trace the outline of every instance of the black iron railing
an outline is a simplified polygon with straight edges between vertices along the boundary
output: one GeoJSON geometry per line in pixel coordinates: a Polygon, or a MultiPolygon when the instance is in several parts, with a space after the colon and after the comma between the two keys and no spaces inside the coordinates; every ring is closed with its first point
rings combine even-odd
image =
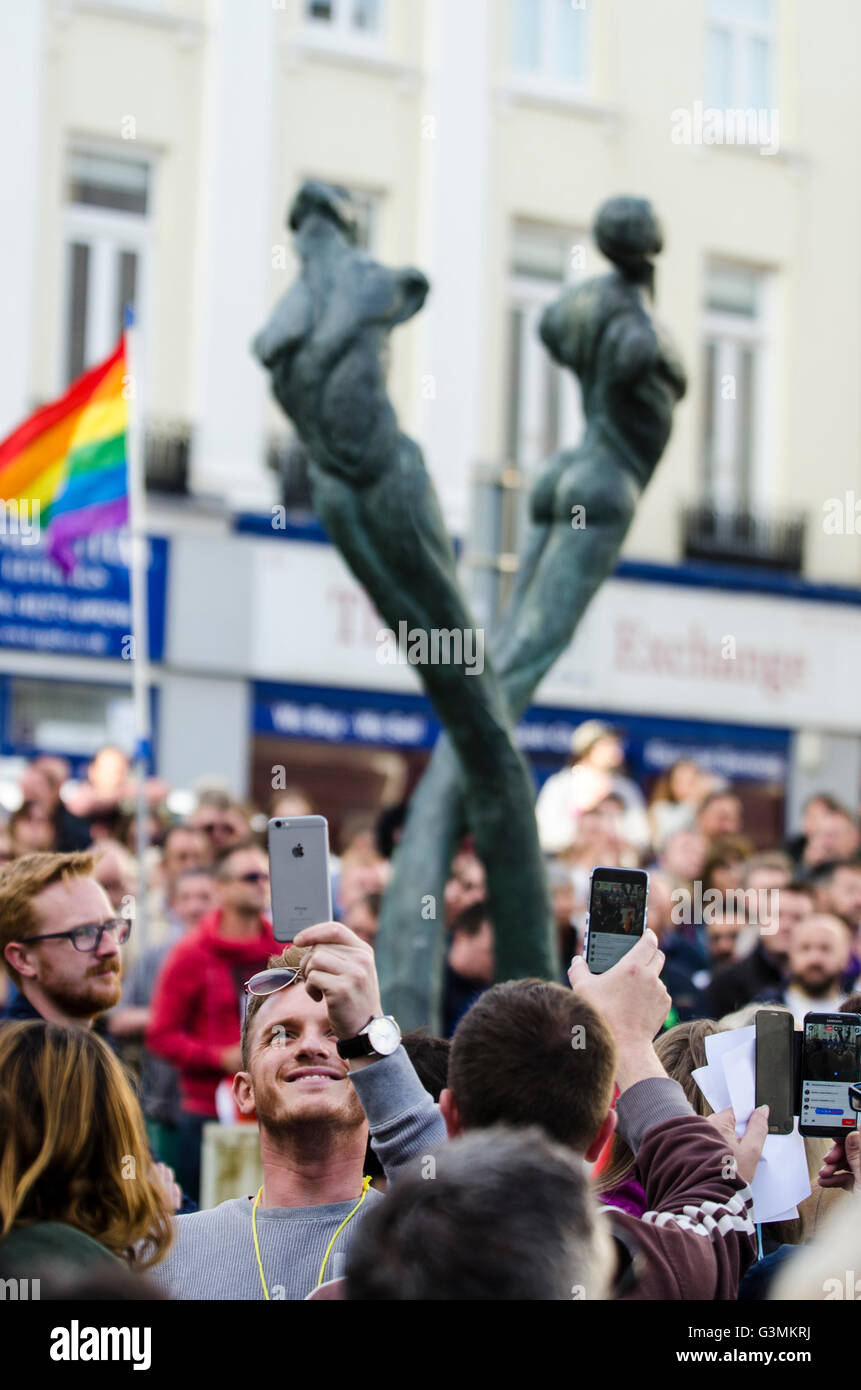
{"type": "Polygon", "coordinates": [[[799,574],[803,571],[806,524],[806,516],[799,514],[761,513],[742,508],[727,509],[703,502],[683,509],[681,517],[683,559],[761,568],[799,574]]]}
{"type": "Polygon", "coordinates": [[[147,422],[144,431],[144,468],[146,487],[150,492],[179,496],[187,496],[189,491],[189,465],[192,433],[190,426],[183,422],[159,420],[147,422]]]}
{"type": "Polygon", "coordinates": [[[306,515],[314,512],[308,476],[308,457],[305,448],[295,439],[288,436],[280,435],[270,437],[267,444],[267,465],[279,478],[279,502],[288,512],[306,515]]]}

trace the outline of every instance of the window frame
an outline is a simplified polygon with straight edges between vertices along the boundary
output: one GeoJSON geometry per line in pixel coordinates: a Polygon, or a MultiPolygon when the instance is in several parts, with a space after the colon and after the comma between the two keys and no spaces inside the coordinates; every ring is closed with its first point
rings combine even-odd
{"type": "Polygon", "coordinates": [[[515,47],[515,35],[514,0],[509,1],[509,82],[514,89],[527,94],[532,93],[542,96],[555,95],[565,99],[588,99],[591,90],[593,30],[591,14],[587,3],[575,10],[584,26],[584,70],[581,78],[567,79],[558,74],[553,58],[557,50],[556,39],[558,20],[558,0],[533,0],[540,8],[539,31],[539,64],[537,69],[519,66],[515,47]]]}
{"type": "Polygon", "coordinates": [[[369,31],[360,29],[350,21],[350,17],[355,0],[330,0],[332,11],[332,19],[315,18],[309,11],[312,0],[302,0],[301,29],[304,37],[309,38],[321,46],[334,49],[379,55],[386,47],[388,13],[386,0],[377,0],[379,12],[379,21],[375,30],[369,31]]]}
{"type": "MultiPolygon", "coordinates": [[[[70,267],[70,247],[78,242],[90,248],[84,354],[84,370],[107,358],[119,338],[114,330],[120,254],[124,251],[134,253],[137,257],[135,298],[139,323],[138,370],[143,382],[149,377],[154,293],[153,260],[157,162],[151,153],[135,149],[134,161],[148,165],[147,210],[143,214],[73,202],[65,190],[61,213],[62,297],[59,349],[55,368],[60,393],[71,383],[67,376],[72,310],[70,267]]],[[[132,159],[125,151],[116,147],[74,141],[65,150],[64,171],[75,154],[84,154],[98,158],[132,159]]]]}
{"type": "MultiPolygon", "coordinates": [[[[713,426],[711,458],[706,454],[707,440],[703,429],[699,473],[702,499],[719,510],[756,511],[768,501],[772,471],[773,396],[774,375],[774,275],[766,269],[714,257],[707,262],[704,281],[705,291],[701,338],[701,362],[709,345],[715,349],[715,369],[710,408],[713,426]],[[708,273],[723,269],[746,273],[755,279],[756,311],[753,317],[708,307],[708,273]],[[733,402],[721,398],[721,382],[729,374],[739,381],[741,354],[747,348],[753,359],[750,409],[752,417],[747,484],[742,475],[743,444],[739,414],[741,404],[738,392],[733,402]]],[[[707,374],[704,370],[704,393],[708,387],[707,374]]],[[[710,407],[704,394],[703,412],[710,407]]]]}
{"type": "Polygon", "coordinates": [[[520,554],[526,528],[528,496],[540,467],[554,450],[577,448],[586,426],[578,385],[570,371],[554,362],[539,338],[538,325],[545,308],[559,297],[563,290],[595,276],[598,254],[588,229],[515,217],[509,224],[509,251],[505,298],[502,410],[502,462],[478,467],[472,476],[472,507],[477,508],[480,494],[489,488],[494,493],[492,533],[484,529],[480,546],[469,547],[473,584],[481,587],[490,624],[505,610],[517,569],[514,558],[520,554]],[[517,265],[517,238],[520,233],[556,238],[563,247],[586,246],[587,267],[576,269],[566,255],[563,276],[528,272],[517,265]],[[547,439],[549,392],[555,393],[556,440],[547,439]],[[516,341],[513,335],[515,315],[520,315],[516,341]]]}
{"type": "Polygon", "coordinates": [[[728,34],[730,44],[729,81],[729,99],[724,106],[713,101],[714,93],[706,92],[706,106],[713,109],[728,110],[772,110],[776,107],[777,61],[779,27],[777,5],[771,0],[771,18],[765,21],[746,16],[727,15],[723,17],[716,17],[706,8],[706,75],[708,71],[708,41],[713,32],[728,34]],[[753,108],[749,99],[750,75],[750,42],[756,39],[766,40],[769,49],[768,100],[765,106],[753,108]]]}

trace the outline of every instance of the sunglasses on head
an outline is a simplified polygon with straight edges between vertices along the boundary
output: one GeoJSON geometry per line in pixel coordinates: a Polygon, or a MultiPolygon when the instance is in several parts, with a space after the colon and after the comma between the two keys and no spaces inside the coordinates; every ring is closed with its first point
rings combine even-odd
{"type": "Polygon", "coordinates": [[[258,996],[267,996],[291,985],[300,975],[300,969],[289,967],[274,967],[259,972],[246,982],[244,987],[246,993],[258,996]]]}

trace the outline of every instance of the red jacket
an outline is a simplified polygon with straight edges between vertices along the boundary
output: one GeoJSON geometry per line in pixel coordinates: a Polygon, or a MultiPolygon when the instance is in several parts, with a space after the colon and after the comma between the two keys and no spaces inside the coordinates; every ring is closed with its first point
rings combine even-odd
{"type": "Polygon", "coordinates": [[[269,956],[283,949],[274,939],[271,923],[261,917],[259,935],[245,941],[228,940],[219,935],[221,913],[219,909],[203,919],[168,954],[158,975],[151,1003],[151,1022],[146,1032],[146,1044],[151,1052],[178,1067],[183,1110],[200,1115],[216,1117],[215,1092],[225,1073],[220,1062],[221,1052],[240,1041],[241,1022],[240,1005],[244,982],[267,965],[269,956]]]}

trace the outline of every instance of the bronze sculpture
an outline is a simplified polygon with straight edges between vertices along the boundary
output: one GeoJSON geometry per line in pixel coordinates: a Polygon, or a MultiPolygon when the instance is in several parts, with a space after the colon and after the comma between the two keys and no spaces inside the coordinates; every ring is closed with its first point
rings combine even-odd
{"type": "MultiPolygon", "coordinates": [[[[421,309],[429,287],[419,270],[391,271],[357,250],[348,194],[312,180],[301,187],[288,217],[302,266],[298,276],[255,341],[253,350],[271,374],[273,390],[309,452],[311,493],[319,520],[394,633],[401,628],[465,633],[476,628],[458,584],[453,551],[419,447],[400,430],[386,391],[384,358],[389,332],[421,309]]],[[[549,901],[534,819],[532,783],[514,743],[505,698],[492,666],[470,671],[462,660],[421,666],[422,680],[452,740],[467,818],[488,873],[488,896],[496,930],[498,968],[502,978],[553,973],[549,901]]],[[[403,1018],[422,1014],[441,965],[439,932],[425,933],[416,924],[436,925],[421,913],[422,902],[431,893],[422,874],[401,885],[407,907],[399,915],[399,949],[412,951],[404,985],[403,1018]]]]}
{"type": "MultiPolygon", "coordinates": [[[[531,492],[529,524],[514,592],[491,649],[514,722],[524,712],[541,680],[569,644],[588,603],[612,569],[642,493],[662,455],[670,435],[674,408],[687,389],[684,370],[665,331],[655,324],[650,313],[654,282],[654,257],[662,250],[662,231],[650,204],[643,199],[616,197],[601,206],[594,222],[595,241],[614,267],[609,273],[565,290],[546,311],[539,327],[542,339],[555,361],[574,372],[581,384],[586,425],[583,441],[574,449],[564,449],[547,460],[531,492]],[[584,526],[572,524],[573,509],[584,508],[584,526]]],[[[421,876],[428,892],[440,892],[447,876],[458,831],[464,821],[457,759],[443,734],[412,802],[383,907],[378,945],[381,978],[388,1006],[401,1011],[411,1025],[433,1016],[433,993],[416,1004],[413,974],[416,955],[433,960],[434,922],[421,922],[406,941],[402,929],[407,903],[406,885],[421,876]]]]}

